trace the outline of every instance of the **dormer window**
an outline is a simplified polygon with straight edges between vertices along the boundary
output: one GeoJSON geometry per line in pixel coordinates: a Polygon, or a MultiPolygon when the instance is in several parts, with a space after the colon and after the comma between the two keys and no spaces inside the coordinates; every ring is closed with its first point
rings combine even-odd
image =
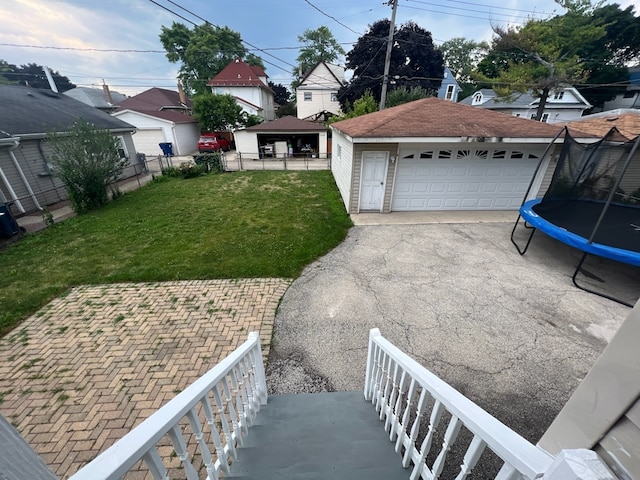
{"type": "Polygon", "coordinates": [[[554,94],[554,100],[559,100],[563,99],[564,93],[564,91],[559,91],[554,94]]]}
{"type": "Polygon", "coordinates": [[[479,93],[474,94],[473,101],[474,104],[481,103],[482,101],[482,93],[478,92],[479,93]]]}

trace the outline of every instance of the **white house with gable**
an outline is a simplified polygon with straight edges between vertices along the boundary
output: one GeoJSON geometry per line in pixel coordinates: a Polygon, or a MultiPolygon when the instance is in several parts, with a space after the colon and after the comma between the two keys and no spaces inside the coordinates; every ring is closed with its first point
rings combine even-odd
{"type": "Polygon", "coordinates": [[[297,117],[301,119],[310,120],[314,121],[326,117],[327,114],[341,114],[340,104],[338,100],[338,91],[345,84],[344,75],[344,68],[340,66],[321,61],[303,77],[296,90],[297,110],[297,117]]]}
{"type": "MultiPolygon", "coordinates": [[[[492,110],[527,119],[535,119],[540,98],[535,97],[531,91],[521,94],[515,94],[511,102],[498,98],[497,94],[491,89],[482,89],[459,102],[466,105],[492,110]]],[[[560,90],[551,92],[547,100],[541,121],[552,124],[573,120],[582,116],[584,111],[593,106],[573,87],[566,87],[560,90]]]]}

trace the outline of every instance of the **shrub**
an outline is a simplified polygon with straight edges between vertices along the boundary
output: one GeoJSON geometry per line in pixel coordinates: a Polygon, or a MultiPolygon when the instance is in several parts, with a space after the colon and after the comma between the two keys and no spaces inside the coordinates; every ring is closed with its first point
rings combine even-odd
{"type": "Polygon", "coordinates": [[[208,173],[212,172],[219,173],[224,171],[224,167],[222,154],[219,151],[214,153],[201,153],[193,156],[195,164],[204,166],[206,172],[208,173]]]}
{"type": "Polygon", "coordinates": [[[200,176],[206,173],[205,167],[202,165],[198,165],[191,161],[183,163],[179,166],[179,170],[181,174],[184,179],[192,178],[200,176]]]}
{"type": "Polygon", "coordinates": [[[55,173],[63,182],[68,192],[72,207],[77,213],[82,213],[101,207],[109,201],[108,187],[115,182],[127,163],[126,159],[121,159],[119,139],[115,137],[106,129],[100,129],[81,119],[73,123],[68,132],[62,133],[53,132],[47,135],[51,148],[51,159],[55,169],[55,173]]]}

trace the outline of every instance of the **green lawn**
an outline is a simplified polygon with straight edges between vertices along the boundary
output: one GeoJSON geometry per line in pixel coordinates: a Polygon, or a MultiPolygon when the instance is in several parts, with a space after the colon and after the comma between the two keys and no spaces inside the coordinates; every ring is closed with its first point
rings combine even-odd
{"type": "Polygon", "coordinates": [[[101,210],[68,220],[24,239],[0,252],[0,335],[5,334],[24,318],[70,287],[81,284],[223,278],[268,277],[297,277],[305,266],[340,243],[351,225],[330,172],[240,172],[206,176],[187,180],[164,177],[136,191],[124,195],[101,210]]]}

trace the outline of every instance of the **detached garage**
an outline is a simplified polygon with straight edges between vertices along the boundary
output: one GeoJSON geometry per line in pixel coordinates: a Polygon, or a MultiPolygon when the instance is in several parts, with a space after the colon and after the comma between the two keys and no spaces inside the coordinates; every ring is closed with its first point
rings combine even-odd
{"type": "Polygon", "coordinates": [[[333,152],[332,171],[346,207],[349,213],[436,210],[517,210],[521,204],[538,165],[543,160],[529,196],[534,197],[548,184],[547,169],[554,148],[543,158],[547,147],[560,131],[560,127],[475,108],[434,98],[428,98],[332,124],[333,152]]]}

